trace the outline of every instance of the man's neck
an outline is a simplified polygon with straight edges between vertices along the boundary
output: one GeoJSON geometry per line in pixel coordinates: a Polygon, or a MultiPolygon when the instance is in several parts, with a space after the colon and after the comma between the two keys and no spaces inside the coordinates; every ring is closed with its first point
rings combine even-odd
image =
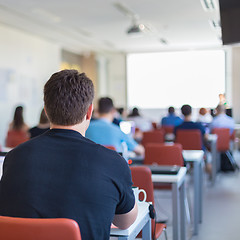
{"type": "Polygon", "coordinates": [[[60,129],[73,130],[78,132],[83,136],[85,136],[86,128],[87,130],[86,124],[87,123],[83,122],[82,123],[70,126],[66,126],[54,124],[51,123],[50,125],[50,129],[60,129]]]}
{"type": "Polygon", "coordinates": [[[191,120],[191,115],[187,115],[189,116],[185,116],[184,121],[186,122],[190,122],[191,120]]]}
{"type": "Polygon", "coordinates": [[[110,122],[114,121],[113,120],[113,116],[112,113],[107,113],[105,114],[99,114],[99,118],[101,119],[105,119],[109,121],[110,122]]]}

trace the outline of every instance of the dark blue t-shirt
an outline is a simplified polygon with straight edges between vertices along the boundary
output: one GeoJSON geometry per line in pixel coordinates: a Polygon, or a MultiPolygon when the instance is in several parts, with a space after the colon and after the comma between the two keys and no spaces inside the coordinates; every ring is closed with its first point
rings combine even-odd
{"type": "Polygon", "coordinates": [[[83,240],[102,240],[109,239],[110,227],[112,221],[115,214],[123,214],[129,212],[134,206],[135,200],[131,188],[132,184],[130,170],[125,160],[117,153],[94,143],[77,132],[72,130],[53,129],[19,146],[7,154],[4,162],[3,175],[0,184],[0,215],[16,217],[37,218],[68,218],[76,220],[80,226],[80,230],[83,240]]]}

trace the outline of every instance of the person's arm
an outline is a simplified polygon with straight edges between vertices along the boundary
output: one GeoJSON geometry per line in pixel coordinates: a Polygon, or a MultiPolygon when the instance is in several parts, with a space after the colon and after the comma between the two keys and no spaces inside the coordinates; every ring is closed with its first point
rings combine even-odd
{"type": "Polygon", "coordinates": [[[142,145],[138,144],[134,149],[133,151],[138,155],[144,155],[145,151],[144,147],[142,145]]]}
{"type": "Polygon", "coordinates": [[[116,226],[121,229],[126,229],[130,227],[133,224],[137,217],[138,212],[138,208],[136,202],[132,210],[127,213],[123,214],[117,214],[114,216],[113,223],[116,226]]]}

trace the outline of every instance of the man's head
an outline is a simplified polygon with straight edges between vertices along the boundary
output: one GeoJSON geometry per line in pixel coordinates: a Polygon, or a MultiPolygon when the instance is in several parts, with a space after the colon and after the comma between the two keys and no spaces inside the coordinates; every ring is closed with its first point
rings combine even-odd
{"type": "Polygon", "coordinates": [[[172,106],[168,108],[168,113],[170,114],[174,114],[175,111],[174,106],[173,108],[172,106]]]}
{"type": "Polygon", "coordinates": [[[191,115],[192,111],[192,109],[190,105],[185,104],[185,106],[184,104],[181,108],[181,111],[185,118],[186,117],[187,117],[191,115]]]}
{"type": "Polygon", "coordinates": [[[88,111],[89,107],[92,103],[94,96],[94,89],[92,81],[83,73],[80,74],[77,70],[64,70],[53,74],[47,82],[44,87],[44,103],[46,112],[51,123],[53,124],[65,126],[70,126],[78,124],[82,122],[88,111]]]}
{"type": "Polygon", "coordinates": [[[219,104],[216,108],[217,114],[221,114],[226,112],[226,108],[225,105],[221,104],[219,104]]]}
{"type": "Polygon", "coordinates": [[[113,102],[111,98],[107,97],[102,97],[104,98],[100,98],[98,102],[98,110],[99,114],[108,114],[113,112],[114,108],[113,102]]]}

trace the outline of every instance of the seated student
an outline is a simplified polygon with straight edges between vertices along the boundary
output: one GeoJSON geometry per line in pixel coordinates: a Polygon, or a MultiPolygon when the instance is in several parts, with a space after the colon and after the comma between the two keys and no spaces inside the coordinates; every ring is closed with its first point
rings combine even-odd
{"type": "Polygon", "coordinates": [[[204,124],[208,124],[212,121],[212,117],[211,115],[206,108],[200,108],[199,111],[199,115],[197,119],[197,122],[200,122],[204,124]]]}
{"type": "Polygon", "coordinates": [[[39,124],[36,126],[30,129],[29,128],[30,138],[32,138],[38,136],[42,134],[50,129],[49,121],[45,113],[44,109],[42,109],[40,117],[39,124]]]}
{"type": "Polygon", "coordinates": [[[6,147],[13,148],[26,141],[29,140],[29,134],[28,130],[29,128],[25,122],[24,123],[23,112],[23,107],[21,106],[19,106],[15,109],[13,121],[9,124],[9,127],[6,138],[6,147]]]}
{"type": "Polygon", "coordinates": [[[127,119],[134,122],[135,123],[135,127],[141,131],[142,132],[151,131],[153,129],[152,124],[152,122],[148,119],[144,117],[139,113],[139,109],[135,107],[134,107],[131,112],[128,116],[128,118],[127,119]]]}
{"type": "Polygon", "coordinates": [[[201,131],[203,139],[204,141],[205,133],[205,129],[202,125],[201,123],[191,121],[191,119],[192,109],[190,105],[184,105],[181,107],[181,111],[184,116],[184,122],[178,126],[177,125],[174,129],[174,134],[176,134],[177,130],[180,129],[199,129],[201,131]]]}
{"type": "Polygon", "coordinates": [[[234,119],[231,117],[226,115],[226,109],[225,105],[219,104],[216,108],[216,115],[213,119],[213,120],[210,125],[210,130],[212,130],[214,128],[229,128],[230,130],[230,134],[232,134],[234,130],[235,124],[234,119]]]}
{"type": "Polygon", "coordinates": [[[162,118],[161,123],[162,126],[176,126],[180,125],[183,121],[181,118],[175,115],[175,111],[174,106],[173,108],[172,106],[168,108],[168,116],[162,118]]]}
{"type": "Polygon", "coordinates": [[[121,131],[119,127],[116,124],[112,123],[114,116],[115,111],[112,99],[107,97],[103,98],[100,98],[98,102],[98,107],[99,119],[91,122],[91,123],[86,133],[86,137],[87,137],[91,140],[99,144],[106,146],[114,146],[118,152],[123,152],[123,150],[122,143],[125,142],[127,146],[129,151],[133,151],[137,154],[141,155],[144,154],[144,150],[143,146],[137,144],[131,136],[127,135],[121,131]]]}
{"type": "Polygon", "coordinates": [[[85,137],[85,132],[88,127],[92,113],[94,92],[93,83],[84,73],[80,74],[75,70],[63,70],[52,75],[44,87],[44,102],[46,113],[50,121],[51,129],[38,137],[32,139],[16,148],[8,153],[4,162],[3,175],[0,182],[0,215],[5,216],[31,218],[68,218],[73,219],[79,224],[81,235],[83,240],[109,239],[111,222],[121,228],[128,228],[135,220],[137,216],[137,207],[132,189],[132,184],[130,170],[125,160],[117,153],[93,142],[85,137]]]}

